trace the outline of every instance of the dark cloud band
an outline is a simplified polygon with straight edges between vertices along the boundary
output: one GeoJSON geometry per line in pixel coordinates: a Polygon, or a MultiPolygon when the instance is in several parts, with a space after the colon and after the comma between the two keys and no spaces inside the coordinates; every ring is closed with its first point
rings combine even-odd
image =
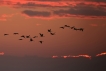
{"type": "Polygon", "coordinates": [[[41,11],[43,12],[38,11],[28,10],[24,10],[22,13],[27,15],[31,17],[37,16],[40,17],[49,17],[50,15],[50,13],[49,12],[45,12],[41,11]]]}

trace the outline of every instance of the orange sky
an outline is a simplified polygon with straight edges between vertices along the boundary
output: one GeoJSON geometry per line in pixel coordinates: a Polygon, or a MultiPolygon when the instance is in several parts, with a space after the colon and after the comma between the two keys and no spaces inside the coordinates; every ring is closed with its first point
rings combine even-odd
{"type": "Polygon", "coordinates": [[[82,54],[95,55],[102,52],[105,52],[106,50],[105,46],[106,46],[105,42],[106,42],[106,17],[106,9],[105,5],[106,5],[105,1],[103,0],[101,2],[93,0],[86,0],[82,1],[68,0],[69,1],[59,0],[55,1],[51,0],[41,1],[43,0],[32,0],[34,1],[28,0],[19,1],[21,0],[14,1],[12,0],[0,0],[1,7],[0,8],[1,9],[0,14],[0,29],[1,27],[0,34],[0,52],[4,52],[6,56],[7,55],[11,55],[20,56],[28,55],[47,56],[51,56],[55,55],[59,56],[70,55],[77,55],[82,54]],[[21,35],[31,35],[32,37],[36,35],[39,36],[39,33],[42,33],[46,36],[42,38],[41,37],[35,38],[34,37],[34,42],[29,42],[29,39],[25,39],[21,41],[17,39],[19,39],[21,35]],[[71,30],[73,29],[65,28],[64,30],[58,27],[64,26],[66,24],[71,26],[75,26],[77,28],[84,28],[84,30],[83,32],[79,31],[71,30]],[[56,32],[56,35],[52,36],[48,33],[47,32],[48,29],[52,29],[53,32],[56,32]],[[13,35],[14,32],[18,32],[20,34],[18,35],[13,35]],[[37,41],[39,41],[41,40],[45,41],[41,44],[37,41]],[[8,36],[4,36],[5,33],[9,34],[8,36]]]}

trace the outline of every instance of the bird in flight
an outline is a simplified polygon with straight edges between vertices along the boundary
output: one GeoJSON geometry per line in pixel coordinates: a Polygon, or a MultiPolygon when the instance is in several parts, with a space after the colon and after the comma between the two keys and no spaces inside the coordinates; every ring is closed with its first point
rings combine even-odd
{"type": "Polygon", "coordinates": [[[50,33],[51,35],[55,35],[55,33],[50,33]]]}
{"type": "Polygon", "coordinates": [[[22,40],[24,39],[20,39],[18,40],[22,40]]]}
{"type": "Polygon", "coordinates": [[[65,25],[63,26],[68,27],[69,27],[71,26],[65,25]]]}
{"type": "Polygon", "coordinates": [[[25,36],[23,34],[21,37],[25,38],[25,36]]]}
{"type": "Polygon", "coordinates": [[[85,29],[81,28],[78,30],[82,31],[85,29]]]}
{"type": "Polygon", "coordinates": [[[41,37],[44,37],[44,35],[40,33],[39,33],[41,37]]]}
{"type": "Polygon", "coordinates": [[[31,37],[30,40],[30,41],[34,41],[31,37]]]}
{"type": "Polygon", "coordinates": [[[29,36],[26,36],[26,38],[30,38],[30,34],[29,36]]]}
{"type": "Polygon", "coordinates": [[[8,34],[4,34],[4,36],[6,35],[10,35],[8,34]]]}
{"type": "Polygon", "coordinates": [[[42,44],[43,41],[38,41],[42,44]]]}
{"type": "Polygon", "coordinates": [[[80,29],[74,28],[75,31],[76,29],[76,31],[80,29]]]}
{"type": "Polygon", "coordinates": [[[37,38],[39,36],[35,36],[32,38],[37,38]]]}
{"type": "Polygon", "coordinates": [[[16,35],[16,34],[20,34],[18,33],[12,33],[16,35]]]}
{"type": "Polygon", "coordinates": [[[72,29],[76,28],[73,26],[74,27],[69,27],[72,29]]]}
{"type": "Polygon", "coordinates": [[[63,27],[59,27],[63,29],[65,28],[63,27]]]}
{"type": "Polygon", "coordinates": [[[51,32],[51,29],[48,29],[48,32],[51,32]]]}

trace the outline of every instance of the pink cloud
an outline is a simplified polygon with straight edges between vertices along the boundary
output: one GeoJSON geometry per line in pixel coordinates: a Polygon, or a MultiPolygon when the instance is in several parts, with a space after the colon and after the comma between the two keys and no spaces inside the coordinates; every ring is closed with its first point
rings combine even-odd
{"type": "Polygon", "coordinates": [[[78,56],[73,55],[69,55],[67,56],[62,56],[60,57],[67,58],[71,58],[71,57],[73,58],[77,58],[82,57],[91,59],[91,56],[87,55],[76,55],[78,56]]]}
{"type": "Polygon", "coordinates": [[[4,52],[0,52],[0,55],[4,55],[4,52]]]}
{"type": "Polygon", "coordinates": [[[40,24],[36,24],[36,26],[42,25],[40,24]]]}
{"type": "Polygon", "coordinates": [[[106,52],[102,52],[104,53],[97,54],[96,57],[106,55],[106,52]]]}
{"type": "Polygon", "coordinates": [[[79,55],[75,56],[70,56],[74,58],[82,57],[91,59],[91,56],[87,55],[79,55]]]}
{"type": "Polygon", "coordinates": [[[99,26],[96,24],[89,24],[94,27],[99,26]]]}
{"type": "Polygon", "coordinates": [[[52,58],[58,58],[58,56],[52,56],[52,58]]]}
{"type": "MultiPolygon", "coordinates": [[[[92,56],[85,54],[81,54],[83,55],[65,55],[60,57],[65,58],[77,58],[82,57],[90,59],[92,58],[92,56]]],[[[103,52],[99,54],[96,54],[96,57],[106,55],[106,52],[103,52]]],[[[58,58],[60,56],[52,56],[52,58],[58,58]]]]}
{"type": "Polygon", "coordinates": [[[7,19],[13,17],[13,16],[19,14],[17,13],[15,14],[2,14],[0,17],[0,21],[7,21],[7,19]]]}
{"type": "Polygon", "coordinates": [[[5,6],[9,6],[9,7],[17,9],[21,8],[25,10],[19,13],[25,14],[22,16],[24,16],[28,19],[29,18],[37,18],[44,19],[49,20],[47,19],[62,18],[68,18],[73,17],[79,19],[106,19],[106,5],[105,1],[104,3],[100,1],[99,2],[97,1],[79,0],[81,1],[77,0],[7,0],[9,1],[5,0],[1,0],[1,5],[5,6]],[[47,15],[49,16],[45,15],[42,11],[42,13],[39,11],[37,11],[39,8],[43,8],[45,11],[45,13],[49,12],[51,13],[47,15]],[[31,11],[35,10],[36,7],[36,9],[35,13],[36,11],[35,15],[34,12],[29,11],[31,12],[29,13],[25,13],[26,10],[24,9],[26,9],[29,8],[33,10],[31,11]],[[31,14],[33,13],[33,15],[31,14]]]}

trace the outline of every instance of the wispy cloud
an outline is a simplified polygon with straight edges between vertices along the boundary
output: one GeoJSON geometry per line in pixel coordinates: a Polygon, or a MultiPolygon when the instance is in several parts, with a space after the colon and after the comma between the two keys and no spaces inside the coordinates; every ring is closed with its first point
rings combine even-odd
{"type": "Polygon", "coordinates": [[[96,24],[90,24],[90,25],[95,27],[99,25],[96,24]]]}
{"type": "Polygon", "coordinates": [[[35,16],[44,17],[49,17],[50,15],[50,13],[49,12],[41,11],[43,12],[38,11],[26,10],[25,9],[22,13],[27,15],[31,17],[37,17],[35,16]]]}
{"type": "Polygon", "coordinates": [[[57,57],[59,56],[56,55],[52,56],[52,58],[59,58],[57,57]]]}
{"type": "Polygon", "coordinates": [[[7,21],[7,19],[12,17],[17,14],[2,14],[0,17],[0,21],[7,21]]]}
{"type": "Polygon", "coordinates": [[[106,55],[106,52],[102,52],[104,53],[97,54],[96,56],[101,56],[106,55]]]}
{"type": "MultiPolygon", "coordinates": [[[[61,57],[64,58],[77,58],[82,57],[90,59],[92,58],[92,56],[85,54],[81,54],[83,55],[68,55],[60,56],[61,57]]],[[[95,57],[106,55],[106,52],[102,52],[102,53],[94,55],[97,56],[95,57]]],[[[52,56],[52,58],[59,58],[59,57],[59,56],[52,56]]]]}
{"type": "Polygon", "coordinates": [[[77,18],[90,19],[96,19],[94,18],[98,19],[96,18],[102,19],[106,19],[106,1],[104,0],[13,0],[15,1],[11,0],[1,0],[1,5],[3,6],[7,6],[17,9],[23,9],[19,11],[21,12],[19,13],[25,14],[30,17],[35,18],[41,17],[42,18],[48,17],[49,18],[68,18],[73,17],[77,18]],[[30,7],[30,11],[29,9],[30,7]]]}
{"type": "MultiPolygon", "coordinates": [[[[86,58],[91,59],[91,56],[89,55],[75,55],[77,56],[73,55],[67,55],[63,56],[60,57],[64,58],[77,58],[82,57],[86,58]]],[[[58,58],[60,56],[52,56],[52,58],[58,58]]]]}
{"type": "Polygon", "coordinates": [[[0,52],[0,55],[4,55],[4,52],[0,52]]]}

